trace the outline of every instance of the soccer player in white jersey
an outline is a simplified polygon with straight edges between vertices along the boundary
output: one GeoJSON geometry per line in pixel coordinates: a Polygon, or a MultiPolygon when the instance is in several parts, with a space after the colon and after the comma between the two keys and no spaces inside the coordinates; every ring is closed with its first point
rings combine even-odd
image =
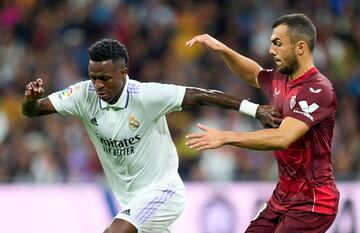
{"type": "Polygon", "coordinates": [[[110,39],[102,39],[91,46],[88,51],[90,59],[88,68],[90,80],[77,83],[63,90],[42,98],[44,91],[41,78],[29,83],[26,87],[22,108],[24,115],[31,117],[59,112],[64,115],[73,115],[79,118],[85,126],[91,140],[94,144],[110,186],[121,205],[122,211],[116,216],[104,233],[159,233],[170,232],[169,226],[179,217],[184,208],[185,202],[184,185],[178,173],[178,156],[167,125],[165,114],[175,111],[179,111],[184,107],[210,105],[240,111],[258,118],[265,127],[277,127],[281,121],[279,113],[274,107],[266,105],[259,106],[221,92],[196,88],[156,83],[142,83],[128,78],[128,54],[126,49],[120,42],[110,39]]]}

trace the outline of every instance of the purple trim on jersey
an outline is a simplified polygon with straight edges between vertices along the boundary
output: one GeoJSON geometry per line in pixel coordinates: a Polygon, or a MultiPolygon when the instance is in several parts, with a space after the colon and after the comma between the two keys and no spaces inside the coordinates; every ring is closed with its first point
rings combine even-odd
{"type": "Polygon", "coordinates": [[[88,91],[91,92],[95,92],[96,90],[92,83],[90,83],[88,87],[88,91]]]}
{"type": "Polygon", "coordinates": [[[143,224],[161,205],[171,198],[175,193],[175,191],[173,190],[168,189],[161,191],[163,192],[161,196],[159,196],[155,197],[152,201],[149,202],[147,206],[142,209],[137,215],[136,218],[140,224],[143,224]]]}
{"type": "Polygon", "coordinates": [[[127,87],[129,93],[134,94],[138,94],[140,93],[140,89],[141,85],[140,83],[133,82],[129,81],[128,85],[128,89],[127,87]]]}

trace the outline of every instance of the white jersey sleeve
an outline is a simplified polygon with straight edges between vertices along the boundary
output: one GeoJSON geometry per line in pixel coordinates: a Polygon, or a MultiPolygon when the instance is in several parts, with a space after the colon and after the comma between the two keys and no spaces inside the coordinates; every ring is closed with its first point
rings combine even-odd
{"type": "Polygon", "coordinates": [[[55,109],[61,114],[64,115],[72,115],[79,116],[79,118],[82,114],[82,108],[81,99],[84,99],[83,93],[83,89],[87,87],[86,83],[84,82],[80,82],[66,88],[66,89],[53,93],[48,96],[55,109]]]}
{"type": "Polygon", "coordinates": [[[183,108],[181,106],[185,93],[186,87],[182,86],[174,85],[170,84],[150,83],[143,83],[141,93],[141,99],[143,103],[145,110],[149,116],[153,119],[166,115],[168,113],[175,111],[179,111],[183,108]]]}

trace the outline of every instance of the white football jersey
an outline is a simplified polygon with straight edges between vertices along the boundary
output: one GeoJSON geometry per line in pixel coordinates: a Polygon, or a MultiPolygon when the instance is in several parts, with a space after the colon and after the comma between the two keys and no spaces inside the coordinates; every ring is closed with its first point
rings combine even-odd
{"type": "Polygon", "coordinates": [[[127,203],[137,191],[149,185],[162,185],[169,182],[180,188],[184,187],[178,173],[178,155],[167,125],[165,114],[175,111],[180,111],[186,88],[182,86],[156,83],[143,83],[127,78],[125,87],[119,99],[115,104],[111,105],[101,100],[96,94],[94,86],[90,80],[77,83],[61,91],[48,95],[55,109],[63,115],[75,115],[82,120],[95,147],[110,186],[121,203],[127,203]]]}

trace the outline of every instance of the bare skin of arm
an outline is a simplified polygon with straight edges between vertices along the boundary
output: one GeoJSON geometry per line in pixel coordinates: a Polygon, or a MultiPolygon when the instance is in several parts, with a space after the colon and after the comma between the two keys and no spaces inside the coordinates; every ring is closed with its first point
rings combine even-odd
{"type": "Polygon", "coordinates": [[[240,78],[248,82],[252,87],[260,88],[257,78],[259,73],[263,69],[260,65],[254,61],[246,57],[241,55],[214,38],[207,34],[203,34],[194,37],[190,40],[186,42],[186,47],[191,47],[197,43],[204,44],[208,48],[217,52],[218,52],[229,68],[240,78]]]}
{"type": "Polygon", "coordinates": [[[274,150],[285,149],[294,142],[303,136],[310,128],[303,122],[291,117],[286,117],[282,122],[279,128],[275,129],[268,129],[251,132],[243,132],[221,131],[199,124],[198,127],[205,132],[203,133],[197,133],[186,136],[186,145],[193,149],[200,151],[207,149],[213,149],[218,148],[224,145],[231,145],[244,148],[259,150],[274,150]]]}
{"type": "MultiPolygon", "coordinates": [[[[226,109],[230,109],[238,111],[240,104],[242,100],[219,91],[215,91],[196,88],[187,88],[185,96],[182,105],[184,107],[191,107],[204,105],[221,107],[226,109]]],[[[29,117],[33,117],[55,113],[57,112],[48,97],[44,98],[41,98],[44,92],[41,79],[37,79],[35,82],[30,82],[27,86],[26,84],[25,96],[22,103],[22,110],[23,114],[29,117]]],[[[268,105],[260,105],[256,113],[256,118],[267,128],[272,128],[277,127],[281,124],[280,114],[276,108],[268,105]]]]}
{"type": "MultiPolygon", "coordinates": [[[[238,111],[242,100],[233,96],[231,96],[219,91],[202,89],[198,88],[187,88],[183,101],[182,106],[184,108],[204,105],[211,106],[215,106],[227,109],[238,111]]],[[[278,110],[274,107],[269,105],[259,105],[256,114],[256,118],[262,123],[264,127],[269,128],[276,128],[280,126],[281,120],[281,115],[278,110]]]]}
{"type": "Polygon", "coordinates": [[[42,115],[45,115],[57,112],[55,108],[53,106],[49,98],[42,98],[44,91],[42,84],[43,84],[42,79],[38,79],[34,82],[30,82],[30,83],[26,85],[25,95],[22,102],[22,111],[24,115],[30,117],[34,117],[42,115]]]}

